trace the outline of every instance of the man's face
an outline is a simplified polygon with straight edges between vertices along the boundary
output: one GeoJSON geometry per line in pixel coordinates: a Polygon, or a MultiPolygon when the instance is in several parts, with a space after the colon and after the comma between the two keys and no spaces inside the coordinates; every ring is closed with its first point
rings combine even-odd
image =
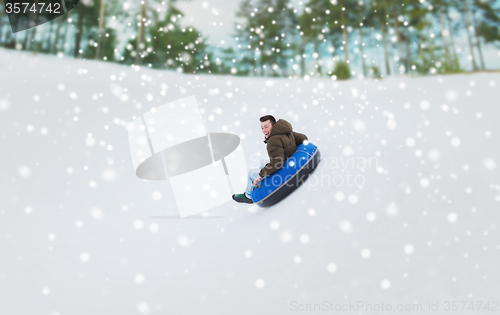
{"type": "Polygon", "coordinates": [[[269,120],[265,120],[267,121],[261,122],[261,129],[263,133],[264,134],[266,139],[268,138],[271,133],[273,127],[271,121],[269,120]]]}

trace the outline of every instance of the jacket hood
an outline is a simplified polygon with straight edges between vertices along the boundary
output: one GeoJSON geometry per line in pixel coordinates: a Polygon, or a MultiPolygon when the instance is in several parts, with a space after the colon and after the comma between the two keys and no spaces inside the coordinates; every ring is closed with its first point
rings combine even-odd
{"type": "Polygon", "coordinates": [[[268,138],[264,141],[266,144],[268,139],[275,135],[284,134],[288,134],[292,132],[293,130],[292,125],[287,121],[283,119],[279,119],[274,125],[272,129],[272,131],[268,138]]]}

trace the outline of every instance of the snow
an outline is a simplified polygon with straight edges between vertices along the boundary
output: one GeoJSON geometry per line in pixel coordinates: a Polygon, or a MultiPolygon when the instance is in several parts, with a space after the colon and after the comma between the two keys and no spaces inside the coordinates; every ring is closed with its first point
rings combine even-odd
{"type": "Polygon", "coordinates": [[[425,309],[428,301],[493,300],[500,289],[498,227],[500,198],[498,137],[500,131],[497,89],[500,73],[487,73],[413,78],[395,77],[379,81],[369,80],[333,81],[328,78],[299,80],[192,75],[0,50],[0,281],[0,314],[211,314],[284,314],[292,312],[290,302],[305,303],[370,301],[374,303],[422,303],[425,309]],[[289,120],[296,131],[304,133],[320,148],[323,159],[314,174],[302,187],[273,207],[264,210],[254,205],[226,203],[201,215],[180,219],[169,181],[146,181],[136,177],[131,159],[126,125],[150,109],[190,95],[196,96],[205,128],[211,132],[229,132],[240,136],[249,169],[256,168],[266,153],[258,119],[264,113],[289,120]]]}
{"type": "Polygon", "coordinates": [[[386,289],[386,290],[390,288],[391,286],[391,282],[387,279],[385,279],[381,281],[381,285],[382,289],[386,289]]]}
{"type": "Polygon", "coordinates": [[[369,258],[369,257],[371,253],[369,249],[365,248],[363,248],[360,253],[363,258],[369,258]]]}
{"type": "Polygon", "coordinates": [[[80,257],[81,262],[86,263],[90,260],[90,257],[88,253],[82,253],[81,252],[80,257]]]}
{"type": "Polygon", "coordinates": [[[413,245],[409,244],[405,245],[404,249],[405,253],[409,255],[413,253],[414,252],[414,248],[413,245]]]}
{"type": "Polygon", "coordinates": [[[327,267],[327,270],[331,273],[332,273],[336,272],[337,268],[337,265],[334,263],[329,263],[327,267]]]}

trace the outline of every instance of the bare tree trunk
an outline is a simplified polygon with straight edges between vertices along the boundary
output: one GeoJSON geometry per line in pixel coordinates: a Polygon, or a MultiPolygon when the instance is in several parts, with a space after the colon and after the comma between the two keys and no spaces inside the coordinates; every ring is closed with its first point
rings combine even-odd
{"type": "Polygon", "coordinates": [[[100,14],[98,28],[98,45],[96,50],[95,59],[100,59],[100,55],[102,39],[102,34],[101,34],[104,23],[104,22],[105,0],[101,0],[100,10],[100,14]]]}
{"type": "Polygon", "coordinates": [[[17,46],[19,42],[20,44],[21,38],[20,40],[21,36],[19,33],[17,33],[7,32],[7,33],[9,37],[9,43],[12,39],[14,43],[14,46],[17,46]]]}
{"type": "Polygon", "coordinates": [[[456,52],[456,50],[454,42],[453,32],[450,19],[448,12],[446,12],[446,15],[448,27],[450,35],[450,40],[451,48],[453,55],[454,59],[458,62],[458,58],[456,52]]]}
{"type": "MultiPolygon", "coordinates": [[[[29,37],[30,33],[31,30],[25,30],[24,33],[24,38],[23,42],[22,47],[23,50],[27,50],[29,41],[29,37]]],[[[29,19],[30,18],[27,22],[28,25],[32,24],[29,22],[33,22],[34,25],[34,16],[32,15],[28,15],[29,19]]],[[[15,35],[16,37],[16,42],[17,40],[17,35],[15,35]]],[[[17,46],[17,41],[16,44],[17,46]]]]}
{"type": "Polygon", "coordinates": [[[361,7],[360,5],[358,13],[359,21],[359,27],[360,39],[361,57],[363,74],[366,78],[366,74],[365,55],[364,47],[363,32],[363,23],[362,16],[361,7]]]}
{"type": "Polygon", "coordinates": [[[475,10],[473,7],[472,12],[472,18],[474,26],[475,36],[478,49],[480,58],[481,66],[484,71],[485,69],[485,65],[482,52],[481,44],[480,40],[478,36],[478,31],[475,16],[475,10]]]}
{"type": "MultiPolygon", "coordinates": [[[[29,50],[32,50],[33,40],[34,42],[36,34],[37,28],[38,27],[34,27],[31,33],[31,36],[29,44],[29,50]]],[[[39,12],[37,9],[34,15],[35,15],[35,21],[37,21],[39,12]]],[[[37,5],[38,8],[38,0],[35,0],[35,4],[37,5]]]]}
{"type": "Polygon", "coordinates": [[[386,25],[389,29],[390,25],[389,12],[387,0],[384,0],[384,5],[385,15],[386,25]]]}
{"type": "Polygon", "coordinates": [[[62,17],[59,17],[58,24],[56,30],[55,38],[53,46],[52,51],[54,54],[57,54],[59,40],[60,34],[60,30],[62,25],[63,19],[62,17]]]}
{"type": "Polygon", "coordinates": [[[392,5],[393,13],[394,25],[395,27],[397,38],[399,53],[399,54],[402,58],[403,55],[403,52],[402,39],[400,31],[398,18],[396,5],[394,4],[392,5]]]}
{"type": "MultiPolygon", "coordinates": [[[[9,43],[12,39],[12,32],[7,31],[7,34],[4,42],[7,43],[9,43]]],[[[16,39],[13,40],[16,41],[16,39]]]]}
{"type": "Polygon", "coordinates": [[[2,8],[6,5],[2,2],[2,4],[0,10],[0,44],[2,43],[3,35],[3,24],[4,26],[3,19],[5,14],[4,12],[4,8],[2,8]]]}
{"type": "Polygon", "coordinates": [[[140,16],[139,27],[136,46],[136,51],[135,62],[137,65],[141,64],[141,49],[142,51],[143,47],[144,28],[144,24],[146,23],[147,19],[148,4],[148,0],[144,0],[144,4],[142,5],[141,6],[140,16]]]}
{"type": "MultiPolygon", "coordinates": [[[[348,38],[346,21],[345,12],[346,11],[342,10],[341,13],[342,32],[343,34],[343,45],[345,61],[348,65],[349,63],[349,55],[348,38]]],[[[343,1],[341,1],[339,5],[343,8],[343,1]]]]}
{"type": "MultiPolygon", "coordinates": [[[[32,43],[35,37],[37,27],[33,27],[29,32],[27,30],[27,33],[30,33],[28,41],[25,48],[27,50],[31,50],[32,46],[32,43]]],[[[35,23],[37,20],[38,14],[38,10],[36,10],[34,16],[33,14],[33,19],[35,23]]],[[[38,2],[38,0],[35,0],[34,3],[35,6],[37,6],[38,2]]]]}
{"type": "MultiPolygon", "coordinates": [[[[368,70],[370,71],[375,65],[374,59],[375,59],[377,55],[378,58],[378,54],[374,53],[374,47],[376,46],[373,41],[373,37],[372,32],[374,30],[373,26],[369,31],[368,33],[369,45],[372,49],[369,50],[369,56],[370,54],[369,61],[370,59],[368,70]]],[[[379,60],[377,60],[377,65],[380,64],[382,64],[382,62],[379,63],[379,60]]]]}
{"type": "Polygon", "coordinates": [[[23,50],[27,50],[29,38],[30,31],[26,30],[24,36],[23,44],[22,46],[23,50]]]}
{"type": "Polygon", "coordinates": [[[26,50],[31,50],[32,48],[32,44],[35,37],[37,27],[35,27],[31,29],[30,33],[30,37],[28,41],[27,48],[26,46],[26,50]]]}
{"type": "Polygon", "coordinates": [[[80,48],[81,40],[83,33],[83,21],[84,15],[82,11],[81,6],[80,9],[75,9],[80,11],[78,11],[78,17],[77,32],[75,37],[74,50],[74,58],[76,58],[78,57],[80,48]]]}
{"type": "Polygon", "coordinates": [[[53,31],[52,33],[53,28],[53,24],[52,23],[48,23],[44,26],[44,30],[43,34],[45,35],[41,43],[40,50],[44,52],[47,52],[47,48],[50,47],[52,39],[52,37],[53,31]]]}
{"type": "MultiPolygon", "coordinates": [[[[318,36],[315,36],[314,40],[313,41],[314,52],[318,55],[318,57],[314,62],[314,66],[316,70],[316,72],[320,77],[322,74],[322,70],[320,62],[321,62],[321,52],[318,46],[322,43],[318,40],[318,36]]],[[[320,15],[321,7],[320,8],[321,3],[317,1],[317,5],[315,7],[315,13],[318,17],[320,15]]],[[[321,32],[321,28],[319,25],[315,25],[313,26],[315,30],[314,33],[318,35],[320,30],[321,32]]],[[[340,0],[340,6],[344,5],[343,4],[343,0],[340,0]]]]}
{"type": "Polygon", "coordinates": [[[301,76],[304,77],[305,75],[306,67],[305,62],[305,58],[303,57],[305,52],[305,42],[304,44],[302,40],[299,52],[300,54],[300,60],[301,76]]]}
{"type": "Polygon", "coordinates": [[[256,63],[255,50],[254,47],[251,51],[251,57],[252,65],[253,69],[252,74],[256,76],[256,63]]]}
{"type": "Polygon", "coordinates": [[[386,66],[386,74],[389,75],[391,74],[389,60],[389,56],[387,46],[386,35],[386,31],[385,26],[382,22],[381,27],[382,34],[384,49],[385,60],[386,66]]]}
{"type": "Polygon", "coordinates": [[[71,45],[67,43],[66,43],[68,39],[69,38],[75,34],[71,34],[70,23],[66,23],[64,29],[62,40],[62,50],[63,54],[65,54],[70,55],[71,49],[71,45]],[[66,46],[67,47],[69,48],[67,52],[66,50],[66,46]]]}
{"type": "Polygon", "coordinates": [[[319,44],[320,44],[318,40],[316,38],[314,41],[314,53],[315,51],[318,55],[318,61],[315,61],[315,65],[316,71],[320,76],[322,73],[321,65],[319,63],[320,57],[319,44]]]}
{"type": "Polygon", "coordinates": [[[469,16],[469,12],[468,7],[467,0],[463,0],[464,4],[464,10],[465,18],[466,30],[470,52],[472,58],[472,62],[473,68],[474,71],[478,69],[473,50],[472,42],[469,30],[470,26],[469,16]]]}
{"type": "Polygon", "coordinates": [[[410,39],[411,35],[409,30],[407,30],[407,34],[405,42],[406,44],[406,54],[407,52],[406,61],[406,73],[410,73],[411,69],[411,54],[410,39]]]}
{"type": "Polygon", "coordinates": [[[427,37],[429,41],[429,52],[431,59],[432,63],[434,63],[435,62],[434,49],[433,41],[430,36],[429,23],[427,23],[426,22],[425,27],[427,33],[427,37]]]}
{"type": "Polygon", "coordinates": [[[264,65],[263,60],[264,58],[263,53],[264,55],[264,46],[260,51],[260,57],[259,64],[260,72],[260,76],[264,76],[264,65]]]}
{"type": "Polygon", "coordinates": [[[445,28],[443,15],[441,1],[439,3],[439,14],[441,29],[441,35],[443,43],[444,48],[445,50],[445,54],[448,54],[448,50],[446,36],[445,37],[446,32],[446,28],[445,28]]]}

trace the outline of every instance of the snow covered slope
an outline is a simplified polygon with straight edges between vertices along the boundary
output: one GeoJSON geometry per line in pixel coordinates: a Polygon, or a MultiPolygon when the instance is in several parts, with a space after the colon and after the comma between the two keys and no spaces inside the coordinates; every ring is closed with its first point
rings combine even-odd
{"type": "MultiPolygon", "coordinates": [[[[396,309],[419,305],[426,311],[430,302],[437,303],[441,312],[452,301],[488,301],[491,309],[500,289],[498,267],[500,263],[499,221],[500,191],[498,164],[500,160],[498,91],[500,74],[484,74],[339,82],[323,79],[300,80],[198,76],[146,69],[134,69],[99,62],[64,59],[0,50],[0,314],[84,315],[115,314],[293,314],[310,304],[321,304],[322,308],[345,308],[360,301],[372,303],[372,309],[350,307],[346,313],[376,314],[377,307],[391,305],[393,314],[408,313],[396,309]],[[313,176],[288,198],[268,209],[228,202],[204,215],[179,220],[169,181],[144,181],[135,176],[129,150],[126,123],[150,109],[189,95],[196,95],[208,131],[240,135],[249,168],[257,167],[266,154],[258,118],[265,113],[289,120],[296,131],[305,133],[320,149],[324,158],[313,176]]],[[[476,303],[472,313],[490,313],[476,303]]]]}

